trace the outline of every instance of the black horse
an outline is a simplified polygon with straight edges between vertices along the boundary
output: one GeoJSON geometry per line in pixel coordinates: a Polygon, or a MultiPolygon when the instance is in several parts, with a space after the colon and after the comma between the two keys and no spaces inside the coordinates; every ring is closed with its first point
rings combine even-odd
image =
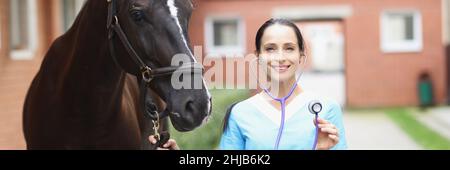
{"type": "Polygon", "coordinates": [[[175,89],[172,84],[173,72],[181,69],[190,74],[197,74],[198,68],[191,66],[197,64],[190,47],[187,31],[189,19],[193,9],[191,0],[88,0],[71,28],[54,42],[47,53],[39,71],[33,81],[27,95],[23,112],[23,128],[28,149],[154,149],[147,140],[150,135],[154,134],[152,127],[158,128],[159,118],[168,120],[162,115],[169,116],[174,128],[180,131],[190,131],[198,127],[207,119],[211,112],[211,97],[203,81],[201,87],[196,89],[175,89]],[[184,54],[184,61],[189,61],[190,66],[172,65],[172,58],[177,54],[184,54]],[[156,103],[160,110],[151,109],[152,103],[156,103]],[[152,102],[148,102],[151,96],[152,102]]]}

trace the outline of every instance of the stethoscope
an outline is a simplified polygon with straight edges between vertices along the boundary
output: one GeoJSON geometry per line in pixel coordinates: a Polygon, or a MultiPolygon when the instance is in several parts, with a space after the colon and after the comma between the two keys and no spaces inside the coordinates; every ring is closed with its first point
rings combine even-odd
{"type": "MultiPolygon", "coordinates": [[[[298,85],[296,83],[288,94],[288,95],[282,98],[277,98],[272,95],[267,89],[264,89],[265,93],[266,93],[272,98],[277,101],[281,103],[281,121],[274,149],[277,150],[279,149],[279,146],[283,132],[284,131],[286,110],[285,111],[286,106],[286,102],[289,97],[291,96],[298,85]]],[[[311,101],[308,107],[310,113],[314,115],[315,136],[312,148],[312,150],[315,150],[317,146],[318,140],[319,130],[318,123],[319,113],[323,110],[323,106],[321,102],[317,100],[311,101]]]]}
{"type": "MultiPolygon", "coordinates": [[[[279,149],[279,145],[281,141],[282,136],[284,129],[285,124],[286,108],[286,102],[289,97],[293,94],[295,90],[298,86],[298,81],[301,77],[303,73],[304,66],[303,67],[298,77],[296,82],[286,96],[282,98],[278,98],[271,94],[268,88],[262,88],[266,94],[272,98],[274,100],[280,102],[281,106],[281,121],[276,140],[275,144],[274,149],[277,150],[279,149]]],[[[311,103],[307,106],[311,114],[314,114],[314,119],[315,119],[314,123],[315,129],[315,135],[312,150],[315,150],[317,146],[319,131],[318,123],[319,113],[323,110],[323,106],[320,101],[316,100],[309,102],[311,103]]],[[[304,63],[304,65],[306,64],[307,60],[307,56],[305,56],[304,63]]]]}
{"type": "Polygon", "coordinates": [[[313,113],[315,117],[313,118],[315,119],[314,123],[315,127],[315,137],[313,145],[312,150],[315,150],[317,146],[319,132],[318,121],[319,116],[318,116],[321,111],[322,111],[323,107],[321,102],[317,100],[313,100],[315,101],[311,101],[308,107],[309,110],[312,115],[313,113]]]}

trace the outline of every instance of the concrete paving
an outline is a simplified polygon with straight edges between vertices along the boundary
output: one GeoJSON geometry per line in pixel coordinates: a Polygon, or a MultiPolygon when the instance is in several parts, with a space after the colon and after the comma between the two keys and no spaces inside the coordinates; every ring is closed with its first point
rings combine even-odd
{"type": "Polygon", "coordinates": [[[431,108],[425,111],[422,111],[418,109],[410,109],[410,111],[417,119],[419,121],[434,131],[438,133],[449,140],[450,140],[450,107],[439,107],[435,108],[431,108]]]}
{"type": "Polygon", "coordinates": [[[423,148],[416,143],[406,134],[393,122],[390,119],[386,114],[382,112],[372,111],[346,111],[344,115],[344,123],[346,131],[347,143],[349,147],[348,150],[422,150],[423,148]]]}

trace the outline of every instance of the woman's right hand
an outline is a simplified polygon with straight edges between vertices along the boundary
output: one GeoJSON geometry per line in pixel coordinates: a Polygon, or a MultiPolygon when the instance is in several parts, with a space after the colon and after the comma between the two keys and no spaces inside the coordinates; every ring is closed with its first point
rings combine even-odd
{"type": "MultiPolygon", "coordinates": [[[[173,139],[169,139],[168,142],[163,145],[163,148],[158,147],[157,150],[180,150],[180,149],[177,144],[175,140],[173,139]]],[[[154,144],[158,143],[157,142],[156,138],[153,135],[149,137],[149,139],[150,143],[154,144]]]]}
{"type": "Polygon", "coordinates": [[[338,130],[335,125],[325,120],[326,119],[319,118],[318,120],[318,124],[319,130],[318,139],[317,143],[316,150],[328,150],[335,146],[339,141],[339,134],[338,130]]]}

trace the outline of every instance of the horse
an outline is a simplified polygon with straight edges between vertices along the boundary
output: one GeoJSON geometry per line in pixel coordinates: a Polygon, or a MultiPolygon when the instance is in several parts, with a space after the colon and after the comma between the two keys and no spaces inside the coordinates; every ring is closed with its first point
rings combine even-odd
{"type": "Polygon", "coordinates": [[[40,68],[33,80],[27,93],[23,109],[23,128],[27,149],[75,149],[115,149],[124,150],[154,149],[158,146],[149,143],[149,135],[162,136],[161,132],[167,130],[169,117],[174,128],[181,132],[191,131],[202,125],[211,115],[211,97],[201,73],[203,68],[199,68],[190,46],[187,28],[194,8],[191,0],[87,0],[71,28],[52,43],[43,60],[40,68]],[[171,82],[175,72],[180,70],[185,74],[200,76],[201,88],[175,88],[171,82]],[[174,64],[172,60],[179,54],[186,63],[174,64]]]}

